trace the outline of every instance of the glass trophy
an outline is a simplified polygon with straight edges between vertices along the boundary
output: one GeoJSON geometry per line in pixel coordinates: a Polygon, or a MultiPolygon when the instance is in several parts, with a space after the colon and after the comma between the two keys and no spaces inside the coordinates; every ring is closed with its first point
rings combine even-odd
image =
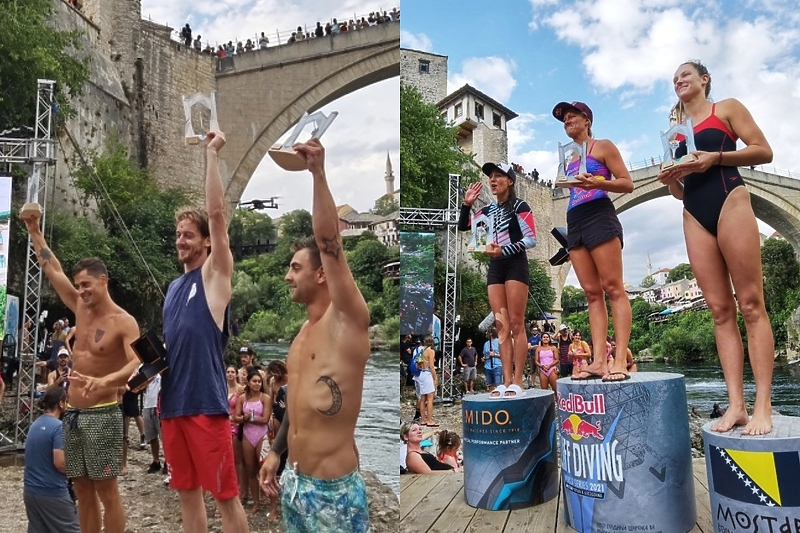
{"type": "Polygon", "coordinates": [[[268,151],[269,156],[283,169],[289,171],[299,171],[307,169],[307,165],[304,157],[291,148],[296,143],[299,136],[307,125],[312,124],[314,128],[310,138],[317,138],[319,140],[338,115],[338,112],[334,111],[327,116],[319,110],[312,114],[304,113],[292,132],[283,143],[275,143],[268,151]]]}
{"type": "Polygon", "coordinates": [[[215,101],[215,94],[213,91],[209,96],[201,93],[197,93],[189,97],[185,96],[182,98],[185,117],[185,145],[197,145],[206,140],[206,134],[197,134],[194,130],[192,123],[192,108],[197,104],[207,109],[210,114],[208,131],[219,131],[220,129],[217,117],[217,113],[215,101]]]}
{"type": "Polygon", "coordinates": [[[660,132],[662,147],[664,150],[663,159],[660,169],[664,170],[683,163],[691,162],[697,160],[697,156],[693,152],[697,151],[693,134],[693,124],[691,118],[687,118],[683,123],[673,125],[667,132],[660,132]],[[679,159],[675,160],[675,152],[680,144],[675,137],[680,134],[685,138],[687,153],[679,159]]]}
{"type": "Polygon", "coordinates": [[[586,158],[588,144],[585,140],[581,145],[573,141],[565,145],[559,143],[558,147],[559,153],[559,159],[558,174],[555,183],[556,187],[567,187],[580,186],[582,182],[567,175],[567,169],[570,163],[578,159],[580,161],[578,170],[578,174],[587,173],[586,158]]]}
{"type": "Polygon", "coordinates": [[[486,220],[482,220],[477,222],[473,225],[471,237],[467,247],[467,252],[478,253],[486,253],[488,250],[488,245],[493,242],[491,238],[493,234],[491,227],[491,219],[487,218],[486,220]]]}
{"type": "Polygon", "coordinates": [[[39,179],[37,173],[32,173],[28,180],[26,195],[26,202],[23,206],[20,212],[20,219],[25,220],[36,216],[41,217],[42,213],[42,208],[38,201],[38,191],[39,179]]]}

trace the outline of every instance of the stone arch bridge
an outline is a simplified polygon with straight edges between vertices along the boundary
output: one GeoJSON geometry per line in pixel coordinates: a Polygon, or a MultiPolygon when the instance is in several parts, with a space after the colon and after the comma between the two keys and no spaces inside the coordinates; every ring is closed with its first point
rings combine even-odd
{"type": "Polygon", "coordinates": [[[228,134],[226,148],[221,153],[223,180],[226,184],[225,196],[229,206],[237,204],[252,175],[270,147],[299,120],[305,111],[312,112],[341,97],[379,81],[399,76],[399,23],[388,23],[333,36],[306,40],[289,45],[273,47],[236,57],[232,63],[223,62],[216,75],[216,93],[217,112],[228,134]]]}

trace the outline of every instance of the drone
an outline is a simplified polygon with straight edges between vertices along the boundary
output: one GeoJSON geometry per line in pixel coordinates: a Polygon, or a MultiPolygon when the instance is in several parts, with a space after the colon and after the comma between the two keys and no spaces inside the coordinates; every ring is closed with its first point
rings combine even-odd
{"type": "Polygon", "coordinates": [[[264,200],[255,199],[248,202],[240,202],[239,207],[248,209],[252,211],[258,211],[266,209],[278,209],[279,205],[278,206],[277,200],[281,197],[277,196],[272,197],[264,200]]]}

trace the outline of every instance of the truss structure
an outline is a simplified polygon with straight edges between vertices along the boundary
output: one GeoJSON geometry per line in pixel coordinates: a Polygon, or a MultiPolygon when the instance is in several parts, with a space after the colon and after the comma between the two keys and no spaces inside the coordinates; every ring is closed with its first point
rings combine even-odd
{"type": "MultiPolygon", "coordinates": [[[[34,401],[37,353],[40,340],[38,322],[40,314],[40,299],[42,279],[42,272],[29,237],[27,251],[25,283],[22,307],[23,313],[20,331],[14,333],[18,339],[15,357],[19,359],[19,368],[15,382],[16,421],[14,439],[0,432],[0,445],[5,446],[9,444],[19,447],[23,445],[34,418],[34,401]],[[31,329],[26,328],[26,324],[33,324],[31,329]]],[[[27,192],[27,201],[38,201],[43,207],[41,223],[44,228],[46,210],[44,208],[48,182],[52,180],[55,168],[55,150],[52,138],[55,81],[39,79],[37,85],[36,122],[32,139],[0,138],[0,167],[9,170],[12,164],[31,164],[33,169],[28,181],[27,192]]]]}
{"type": "Polygon", "coordinates": [[[450,173],[449,177],[448,200],[448,208],[443,210],[416,208],[400,208],[399,221],[401,226],[416,227],[420,229],[437,230],[445,229],[445,249],[446,267],[445,290],[442,331],[443,339],[441,339],[443,356],[439,395],[444,400],[452,400],[457,393],[454,386],[456,326],[456,304],[457,288],[456,284],[459,254],[457,225],[459,213],[460,175],[450,173]]]}

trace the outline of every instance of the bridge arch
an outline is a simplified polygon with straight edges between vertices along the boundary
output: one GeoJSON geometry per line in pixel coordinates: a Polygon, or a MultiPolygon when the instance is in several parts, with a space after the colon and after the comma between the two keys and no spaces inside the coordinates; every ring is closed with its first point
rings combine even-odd
{"type": "Polygon", "coordinates": [[[223,172],[227,173],[226,200],[230,206],[237,203],[256,169],[272,145],[297,122],[305,111],[312,112],[345,95],[377,82],[399,76],[399,24],[393,22],[353,32],[315,39],[254,53],[247,57],[232,71],[222,72],[217,75],[218,90],[217,97],[220,117],[233,117],[233,124],[227,127],[236,134],[235,140],[231,134],[223,156],[223,172]],[[271,91],[270,79],[281,77],[281,91],[271,91]]]}

